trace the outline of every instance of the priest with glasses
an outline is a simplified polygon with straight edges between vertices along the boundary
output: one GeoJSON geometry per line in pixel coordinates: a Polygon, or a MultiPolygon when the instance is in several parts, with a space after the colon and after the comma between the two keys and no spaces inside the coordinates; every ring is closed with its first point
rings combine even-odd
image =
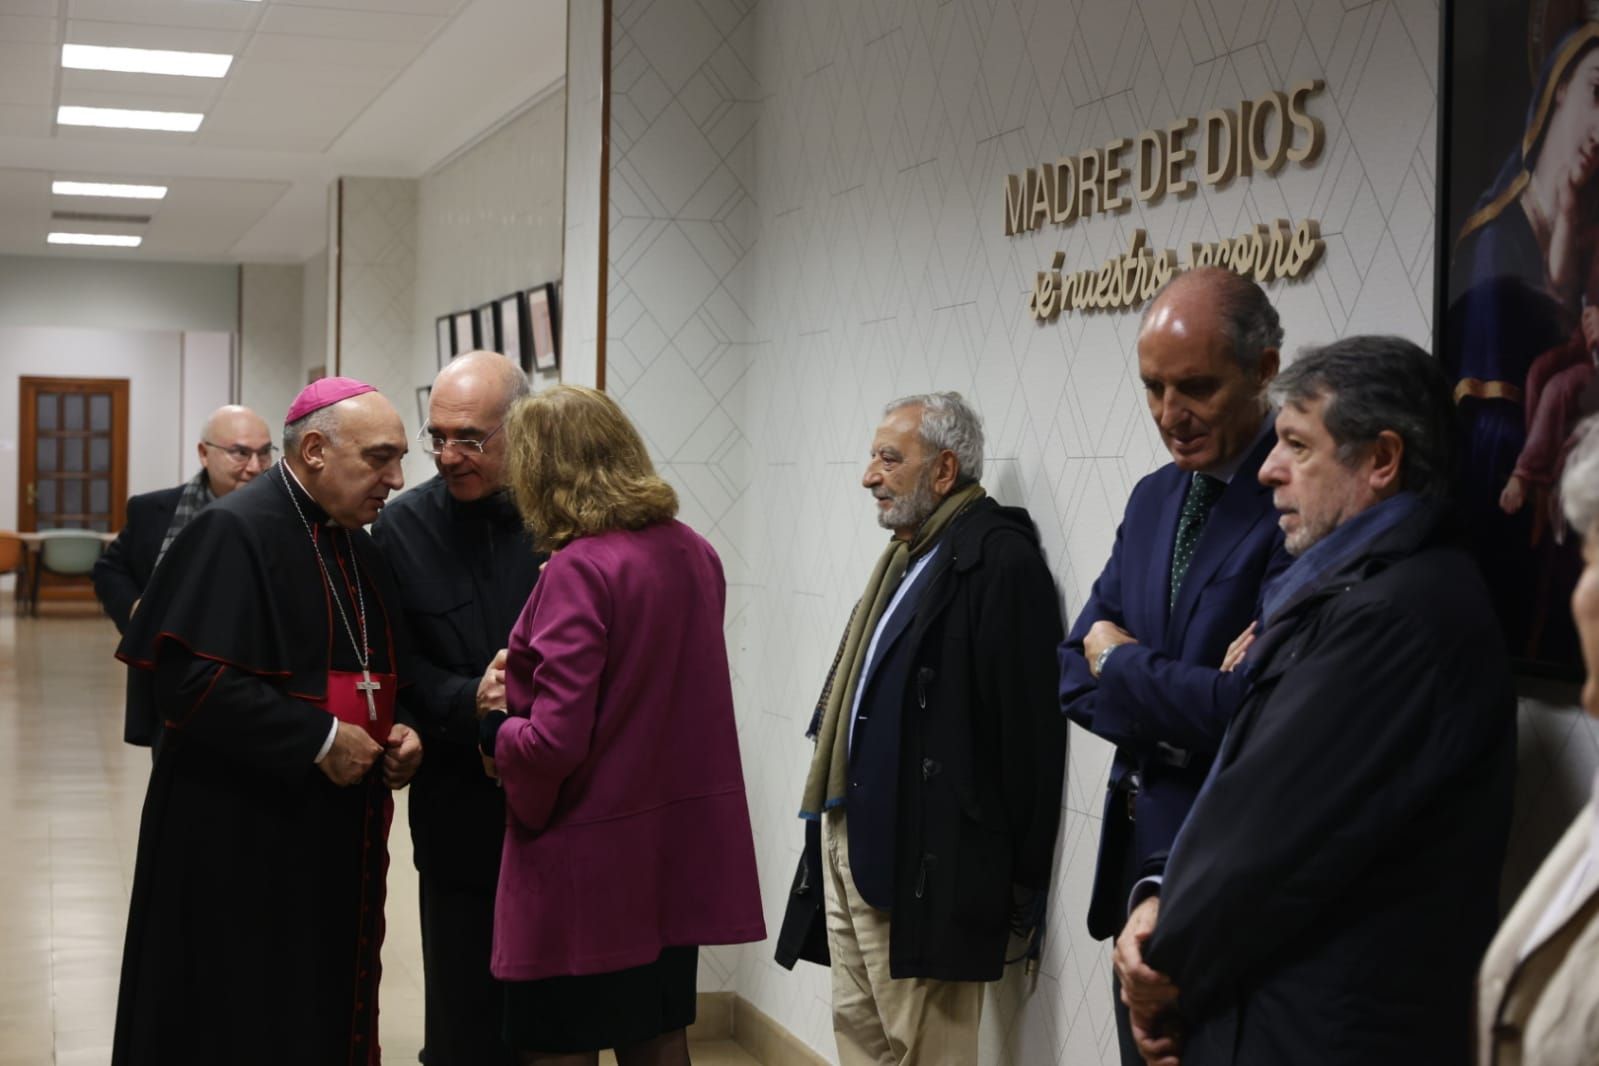
{"type": "Polygon", "coordinates": [[[504,992],[489,970],[495,900],[506,821],[504,793],[486,774],[478,750],[478,713],[506,709],[502,649],[534,586],[542,561],[506,488],[507,445],[504,422],[513,403],[530,392],[527,377],[516,363],[495,352],[479,351],[459,355],[438,373],[430,392],[428,418],[417,441],[433,458],[438,474],[398,498],[373,525],[373,537],[393,570],[415,653],[409,664],[414,682],[400,697],[422,733],[429,757],[413,783],[408,809],[419,888],[425,995],[425,1060],[429,1066],[513,1066],[516,1059],[500,1039],[504,992]]]}

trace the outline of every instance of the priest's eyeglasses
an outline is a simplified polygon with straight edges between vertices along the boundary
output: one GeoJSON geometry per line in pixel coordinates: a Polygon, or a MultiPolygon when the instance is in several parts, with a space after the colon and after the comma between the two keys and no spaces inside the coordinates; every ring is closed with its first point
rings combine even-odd
{"type": "Polygon", "coordinates": [[[234,462],[241,465],[247,464],[252,458],[259,459],[263,466],[267,466],[272,463],[276,448],[274,444],[269,444],[260,449],[252,449],[241,445],[225,446],[208,441],[201,440],[201,443],[208,447],[224,452],[234,462]]]}
{"type": "Polygon", "coordinates": [[[489,440],[503,428],[503,422],[479,439],[470,438],[462,439],[446,438],[433,434],[425,426],[417,437],[424,451],[435,456],[440,455],[448,448],[454,447],[458,452],[469,454],[482,454],[489,440]]]}

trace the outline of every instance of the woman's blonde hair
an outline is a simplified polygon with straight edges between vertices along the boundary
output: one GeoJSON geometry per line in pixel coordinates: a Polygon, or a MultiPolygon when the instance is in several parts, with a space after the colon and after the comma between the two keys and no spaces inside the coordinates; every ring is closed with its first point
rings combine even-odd
{"type": "Polygon", "coordinates": [[[506,422],[510,484],[520,512],[539,550],[555,551],[577,538],[616,529],[638,529],[674,518],[679,505],[674,489],[657,475],[639,433],[614,401],[602,392],[576,385],[558,385],[520,401],[513,407],[506,422]]]}

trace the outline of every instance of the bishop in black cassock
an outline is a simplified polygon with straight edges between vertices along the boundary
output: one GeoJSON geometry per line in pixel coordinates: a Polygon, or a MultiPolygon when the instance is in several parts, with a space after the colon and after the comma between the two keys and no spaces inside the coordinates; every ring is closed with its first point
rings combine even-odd
{"type": "Polygon", "coordinates": [[[393,717],[404,653],[396,643],[398,598],[385,566],[361,525],[373,518],[387,493],[401,484],[399,461],[407,448],[403,428],[391,405],[373,390],[346,379],[325,379],[308,388],[291,408],[283,462],[202,512],[175,540],[167,565],[158,568],[116,654],[134,669],[129,698],[144,701],[166,726],[143,812],[116,1021],[113,1066],[237,1063],[373,1066],[379,1062],[377,1000],[392,787],[404,785],[421,759],[420,741],[393,717]]]}

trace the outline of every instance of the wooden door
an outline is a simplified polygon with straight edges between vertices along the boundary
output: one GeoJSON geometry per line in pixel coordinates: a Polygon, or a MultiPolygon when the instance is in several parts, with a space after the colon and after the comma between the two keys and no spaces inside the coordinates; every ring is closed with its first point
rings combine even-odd
{"type": "Polygon", "coordinates": [[[55,528],[73,528],[107,532],[119,530],[123,524],[127,487],[128,380],[118,379],[22,377],[19,384],[20,417],[19,528],[25,531],[55,528]]]}

